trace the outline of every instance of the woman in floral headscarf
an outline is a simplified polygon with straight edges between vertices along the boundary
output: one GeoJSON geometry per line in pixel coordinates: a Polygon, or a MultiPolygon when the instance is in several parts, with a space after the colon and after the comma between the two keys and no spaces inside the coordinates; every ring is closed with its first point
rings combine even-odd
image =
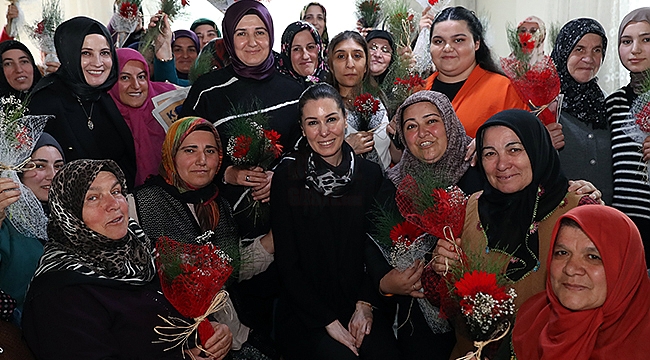
{"type": "Polygon", "coordinates": [[[281,53],[276,62],[279,71],[284,74],[291,76],[302,84],[305,88],[315,83],[324,81],[328,75],[326,64],[323,58],[323,45],[320,36],[315,28],[310,24],[304,21],[297,21],[287,26],[282,36],[281,53]]]}

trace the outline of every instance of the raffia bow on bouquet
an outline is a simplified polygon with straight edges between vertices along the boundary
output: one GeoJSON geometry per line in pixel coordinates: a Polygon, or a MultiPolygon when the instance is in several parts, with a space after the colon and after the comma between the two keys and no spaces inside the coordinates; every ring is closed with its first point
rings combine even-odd
{"type": "Polygon", "coordinates": [[[508,39],[512,54],[500,60],[503,71],[510,80],[521,99],[528,103],[532,113],[536,115],[545,125],[558,121],[561,110],[563,96],[560,92],[560,79],[555,65],[549,56],[544,56],[534,63],[530,64],[531,54],[536,45],[536,41],[530,33],[517,33],[516,29],[508,27],[508,39]]]}
{"type": "Polygon", "coordinates": [[[116,0],[114,8],[114,13],[109,22],[111,27],[117,34],[117,40],[115,45],[117,48],[121,48],[131,33],[135,32],[140,20],[139,7],[141,4],[141,0],[116,0]]]}
{"type": "Polygon", "coordinates": [[[231,259],[226,253],[206,240],[212,236],[212,230],[197,238],[197,243],[184,243],[176,241],[165,236],[160,237],[156,244],[155,263],[160,279],[164,295],[182,316],[195,319],[194,324],[178,318],[167,319],[159,315],[168,326],[157,326],[153,329],[160,337],[159,341],[172,345],[165,350],[172,349],[176,347],[187,348],[188,342],[191,336],[197,332],[200,341],[199,348],[204,351],[202,345],[214,334],[214,330],[208,319],[208,316],[225,308],[227,304],[228,293],[222,289],[233,271],[233,267],[230,263],[231,259]]]}
{"type": "MultiPolygon", "coordinates": [[[[646,70],[644,73],[644,81],[642,81],[641,88],[642,93],[634,100],[630,108],[630,114],[626,120],[625,124],[622,129],[626,134],[636,142],[640,144],[643,144],[645,140],[650,134],[650,70],[646,70]]],[[[650,175],[650,169],[646,161],[644,172],[646,173],[646,182],[649,183],[648,178],[650,175]]]]}
{"type": "Polygon", "coordinates": [[[23,185],[18,177],[18,173],[35,168],[30,157],[35,145],[43,130],[50,116],[44,115],[24,115],[27,111],[25,103],[11,95],[7,97],[0,98],[0,177],[8,177],[18,184],[21,194],[18,201],[8,206],[6,210],[8,219],[20,233],[26,236],[46,240],[47,238],[47,219],[39,201],[30,189],[23,185]]]}
{"type": "Polygon", "coordinates": [[[46,0],[43,2],[42,13],[42,20],[35,22],[33,26],[26,26],[26,31],[31,39],[35,42],[40,51],[46,54],[44,60],[46,62],[59,62],[54,42],[54,35],[56,28],[60,25],[63,20],[63,15],[60,6],[59,0],[46,0]]]}

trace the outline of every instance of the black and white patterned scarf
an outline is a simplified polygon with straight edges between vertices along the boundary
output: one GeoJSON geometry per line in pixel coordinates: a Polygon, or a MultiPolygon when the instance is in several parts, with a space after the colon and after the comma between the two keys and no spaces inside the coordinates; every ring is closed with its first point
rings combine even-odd
{"type": "Polygon", "coordinates": [[[122,281],[134,284],[144,284],[150,282],[155,274],[150,241],[134,221],[130,221],[128,234],[121,239],[113,240],[88,228],[82,219],[83,206],[86,193],[100,171],[107,171],[114,174],[122,186],[122,191],[126,194],[126,182],[123,172],[113,160],[77,160],[67,164],[57,173],[52,182],[48,201],[51,210],[48,226],[48,236],[50,240],[46,245],[35,275],[37,277],[48,272],[65,270],[74,271],[90,277],[122,281]]]}
{"type": "Polygon", "coordinates": [[[604,62],[607,41],[606,34],[603,28],[596,20],[587,18],[578,18],[570,21],[562,27],[557,36],[551,56],[557,68],[561,84],[561,93],[565,94],[562,109],[579,120],[591,125],[595,129],[607,127],[605,101],[604,93],[599,86],[597,76],[585,83],[578,83],[569,72],[567,66],[569,57],[574,48],[584,35],[591,33],[601,36],[602,40],[602,57],[604,62]]]}
{"type": "Polygon", "coordinates": [[[307,186],[314,189],[325,196],[339,197],[343,195],[347,187],[353,180],[355,165],[355,157],[353,149],[344,141],[341,148],[342,154],[342,163],[335,167],[329,164],[316,153],[312,151],[309,155],[307,162],[306,179],[307,186]]]}

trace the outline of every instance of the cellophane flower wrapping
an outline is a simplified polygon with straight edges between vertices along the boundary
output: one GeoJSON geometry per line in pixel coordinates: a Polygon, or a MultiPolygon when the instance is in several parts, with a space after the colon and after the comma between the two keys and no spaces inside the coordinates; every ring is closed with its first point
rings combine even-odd
{"type": "MultiPolygon", "coordinates": [[[[163,235],[157,240],[156,247],[155,262],[164,295],[180,314],[189,318],[197,318],[203,316],[211,305],[214,298],[221,290],[232,273],[233,268],[230,264],[231,260],[227,254],[211,243],[202,244],[184,243],[176,241],[163,235]]],[[[198,334],[202,344],[215,333],[209,321],[206,317],[198,326],[198,334]]]]}
{"type": "MultiPolygon", "coordinates": [[[[430,51],[430,40],[431,32],[429,27],[420,30],[416,43],[413,49],[413,56],[416,62],[413,70],[422,76],[426,76],[434,71],[430,51]]],[[[451,0],[416,0],[425,10],[429,6],[430,8],[427,13],[434,18],[441,11],[450,4],[451,0]]]]}
{"type": "Polygon", "coordinates": [[[518,34],[516,29],[510,27],[507,29],[509,44],[513,54],[500,60],[503,71],[510,80],[521,99],[529,105],[531,109],[545,125],[556,122],[561,109],[555,109],[555,113],[546,107],[557,98],[561,89],[559,76],[554,63],[549,56],[544,56],[534,63],[530,64],[531,53],[536,45],[536,40],[528,33],[518,34]]]}
{"type": "Polygon", "coordinates": [[[367,131],[371,130],[370,125],[373,118],[378,111],[380,107],[380,101],[371,94],[369,93],[364,93],[357,96],[354,101],[354,110],[357,115],[359,122],[358,131],[367,131]]]}
{"type": "Polygon", "coordinates": [[[382,16],[382,0],[356,0],[355,4],[356,8],[355,14],[359,22],[363,28],[374,28],[378,25],[380,20],[382,16]]]}
{"type": "MultiPolygon", "coordinates": [[[[650,137],[650,70],[645,71],[645,79],[642,85],[643,92],[634,100],[630,108],[630,114],[627,118],[622,128],[626,135],[636,142],[642,144],[649,135],[650,137]]],[[[647,183],[650,176],[650,168],[647,162],[645,172],[647,173],[646,180],[647,183]]]]}
{"type": "Polygon", "coordinates": [[[138,8],[141,4],[141,0],[117,0],[115,4],[113,16],[111,18],[109,23],[114,31],[118,34],[117,39],[116,47],[121,48],[130,34],[134,32],[139,22],[139,12],[138,8]]]}
{"type": "MultiPolygon", "coordinates": [[[[227,131],[228,140],[226,152],[235,166],[242,168],[249,168],[260,167],[265,171],[269,170],[282,153],[284,147],[280,143],[280,134],[276,131],[268,128],[268,115],[256,111],[237,111],[241,114],[247,114],[230,121],[227,131]]],[[[251,188],[248,188],[233,207],[234,214],[248,212],[256,221],[261,218],[268,218],[270,207],[269,203],[264,203],[252,199],[251,188]]]]}
{"type": "Polygon", "coordinates": [[[54,43],[54,35],[56,28],[60,25],[63,20],[63,15],[60,6],[60,0],[46,0],[43,2],[42,13],[42,18],[40,21],[36,21],[33,25],[26,25],[26,32],[39,49],[46,54],[45,61],[47,62],[52,61],[59,62],[58,58],[56,55],[56,49],[54,43]]]}
{"type": "Polygon", "coordinates": [[[18,184],[21,194],[18,200],[6,208],[7,217],[18,231],[25,236],[47,240],[47,218],[39,201],[31,190],[21,183],[18,177],[18,173],[34,167],[29,160],[37,141],[41,135],[49,117],[45,115],[24,115],[27,110],[25,103],[12,95],[0,99],[0,177],[8,177],[18,184]]]}

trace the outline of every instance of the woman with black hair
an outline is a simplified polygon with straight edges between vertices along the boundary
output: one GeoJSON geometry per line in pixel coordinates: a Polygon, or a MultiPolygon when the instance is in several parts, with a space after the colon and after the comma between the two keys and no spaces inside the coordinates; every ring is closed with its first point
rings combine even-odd
{"type": "Polygon", "coordinates": [[[461,6],[445,8],[433,21],[431,32],[431,41],[430,52],[437,71],[428,78],[424,88],[440,92],[448,96],[456,113],[470,136],[475,138],[478,127],[491,116],[503,110],[517,108],[528,110],[528,106],[520,99],[508,78],[504,76],[492,57],[491,51],[485,43],[484,29],[480,21],[473,12],[461,6]]]}

